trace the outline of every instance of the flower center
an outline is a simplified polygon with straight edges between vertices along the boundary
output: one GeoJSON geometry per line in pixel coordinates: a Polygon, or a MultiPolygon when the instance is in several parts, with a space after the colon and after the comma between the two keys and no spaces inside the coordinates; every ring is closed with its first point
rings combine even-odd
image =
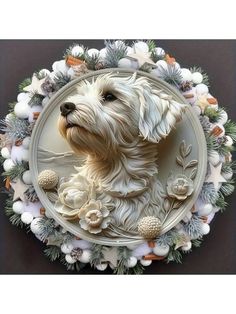
{"type": "Polygon", "coordinates": [[[184,195],[186,194],[188,190],[188,186],[186,185],[184,180],[178,180],[178,181],[175,185],[174,183],[173,189],[174,193],[184,195]]]}
{"type": "Polygon", "coordinates": [[[103,215],[102,217],[102,213],[98,210],[92,210],[90,211],[86,214],[85,219],[88,224],[89,225],[95,227],[100,225],[102,221],[103,215]]]}

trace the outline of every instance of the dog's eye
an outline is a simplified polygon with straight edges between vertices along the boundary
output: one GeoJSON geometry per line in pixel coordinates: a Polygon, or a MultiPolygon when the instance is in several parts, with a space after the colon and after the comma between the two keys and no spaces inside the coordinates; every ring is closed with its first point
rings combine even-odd
{"type": "Polygon", "coordinates": [[[115,97],[112,93],[108,92],[104,94],[103,97],[104,101],[108,101],[111,102],[117,99],[116,96],[115,97]]]}

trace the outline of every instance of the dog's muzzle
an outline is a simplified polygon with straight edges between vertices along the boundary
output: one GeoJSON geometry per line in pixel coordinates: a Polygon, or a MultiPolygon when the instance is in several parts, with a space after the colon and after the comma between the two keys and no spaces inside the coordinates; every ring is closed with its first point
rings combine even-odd
{"type": "Polygon", "coordinates": [[[70,113],[74,111],[76,108],[75,104],[70,102],[66,102],[60,105],[60,107],[61,115],[65,117],[70,113]]]}

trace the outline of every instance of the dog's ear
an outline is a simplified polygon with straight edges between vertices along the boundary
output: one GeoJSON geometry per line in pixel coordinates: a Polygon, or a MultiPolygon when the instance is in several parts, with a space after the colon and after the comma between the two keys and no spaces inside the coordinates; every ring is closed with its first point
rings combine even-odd
{"type": "Polygon", "coordinates": [[[160,141],[160,139],[167,137],[168,135],[175,125],[181,118],[186,105],[177,102],[173,100],[172,96],[167,95],[161,91],[153,90],[152,89],[149,84],[141,84],[142,88],[138,91],[140,106],[140,111],[139,126],[140,136],[149,141],[156,143],[160,141]]]}

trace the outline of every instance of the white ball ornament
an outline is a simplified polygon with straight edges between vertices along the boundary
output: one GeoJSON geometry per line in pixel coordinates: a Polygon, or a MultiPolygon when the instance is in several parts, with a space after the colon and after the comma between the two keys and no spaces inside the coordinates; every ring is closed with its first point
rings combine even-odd
{"type": "Polygon", "coordinates": [[[153,253],[158,256],[166,256],[168,253],[170,248],[169,245],[165,245],[159,246],[161,245],[155,245],[155,247],[153,249],[153,253]]]}
{"type": "Polygon", "coordinates": [[[99,50],[94,48],[90,49],[87,51],[87,54],[91,57],[95,57],[93,56],[99,55],[99,50]]]}
{"type": "Polygon", "coordinates": [[[218,121],[219,124],[224,125],[228,120],[228,115],[226,111],[222,110],[220,112],[220,117],[218,121]]]}
{"type": "Polygon", "coordinates": [[[23,182],[28,185],[32,184],[32,179],[30,170],[28,170],[24,172],[22,176],[23,182]]]}
{"type": "Polygon", "coordinates": [[[77,45],[73,47],[71,51],[72,56],[76,57],[77,56],[81,55],[85,52],[84,51],[83,47],[82,47],[78,45],[77,45]]]}
{"type": "Polygon", "coordinates": [[[164,48],[163,50],[161,47],[156,47],[155,49],[155,53],[159,56],[164,56],[165,54],[164,48]]]}
{"type": "Polygon", "coordinates": [[[204,96],[202,95],[207,95],[209,91],[208,87],[207,86],[207,85],[201,83],[201,84],[196,85],[196,93],[199,95],[204,96]]]}
{"type": "Polygon", "coordinates": [[[146,267],[151,265],[152,264],[152,260],[147,260],[141,259],[140,261],[141,265],[146,267]]]}
{"type": "Polygon", "coordinates": [[[42,69],[39,71],[39,75],[42,76],[44,76],[45,77],[50,75],[50,71],[47,69],[42,69]]]}
{"type": "Polygon", "coordinates": [[[26,102],[22,101],[17,103],[16,104],[14,108],[14,112],[17,117],[21,119],[27,119],[29,115],[30,109],[30,107],[26,102]]]}
{"type": "Polygon", "coordinates": [[[18,214],[22,214],[24,211],[24,203],[21,201],[17,201],[13,203],[12,209],[14,212],[14,213],[18,214]]]}
{"type": "Polygon", "coordinates": [[[212,212],[213,208],[212,204],[208,203],[207,204],[203,204],[200,208],[198,212],[199,215],[202,216],[207,216],[212,212]]]}
{"type": "Polygon", "coordinates": [[[127,55],[134,54],[134,49],[132,47],[128,46],[126,47],[127,49],[127,55]]]}
{"type": "MultiPolygon", "coordinates": [[[[69,68],[66,64],[65,60],[61,60],[59,61],[55,61],[52,66],[53,71],[57,73],[60,72],[64,74],[67,74],[67,72],[69,69],[69,68]]],[[[51,76],[51,73],[50,74],[51,76]]]]}
{"type": "Polygon", "coordinates": [[[77,260],[73,258],[70,254],[66,254],[65,257],[66,262],[70,264],[74,264],[76,261],[77,260]]]}
{"type": "Polygon", "coordinates": [[[91,258],[91,251],[89,250],[83,250],[83,252],[79,259],[80,262],[85,263],[89,263],[91,258]]]}
{"type": "Polygon", "coordinates": [[[202,83],[203,79],[203,75],[199,72],[195,72],[193,73],[192,74],[192,80],[194,84],[198,84],[202,83]]]}
{"type": "Polygon", "coordinates": [[[207,235],[210,231],[210,227],[209,224],[205,223],[204,222],[201,226],[201,231],[203,235],[207,235]]]}
{"type": "Polygon", "coordinates": [[[70,254],[73,249],[73,245],[70,243],[65,243],[61,245],[61,251],[65,254],[70,254]]]}
{"type": "Polygon", "coordinates": [[[21,93],[19,93],[17,97],[17,101],[20,102],[24,101],[25,99],[27,101],[29,97],[27,93],[23,92],[21,93]]]}
{"type": "Polygon", "coordinates": [[[6,159],[10,158],[11,156],[9,149],[7,147],[3,147],[1,150],[1,156],[6,159]]]}
{"type": "Polygon", "coordinates": [[[123,58],[119,60],[118,65],[119,68],[131,68],[132,66],[132,61],[126,58],[123,58]]]}
{"type": "Polygon", "coordinates": [[[129,257],[126,263],[126,266],[129,268],[135,267],[137,263],[137,258],[133,256],[132,256],[130,257],[129,257]]]}
{"type": "Polygon", "coordinates": [[[222,175],[226,180],[230,180],[233,176],[233,172],[231,169],[227,172],[223,172],[221,173],[222,175]]]}
{"type": "Polygon", "coordinates": [[[36,217],[38,218],[34,218],[31,223],[30,226],[31,231],[35,234],[40,234],[41,232],[40,226],[39,224],[42,219],[43,218],[36,217]]]}
{"type": "Polygon", "coordinates": [[[185,252],[189,251],[192,247],[192,242],[190,241],[188,241],[185,245],[181,247],[181,250],[185,252]]]}
{"type": "Polygon", "coordinates": [[[226,142],[224,144],[225,146],[230,147],[233,145],[233,141],[231,137],[227,135],[226,136],[226,142]]]}
{"type": "Polygon", "coordinates": [[[100,271],[104,271],[108,266],[108,263],[100,263],[102,264],[97,264],[96,267],[96,269],[100,271]]]}
{"type": "Polygon", "coordinates": [[[149,51],[149,47],[148,47],[147,43],[146,43],[142,41],[137,41],[139,42],[134,43],[133,47],[135,52],[138,53],[136,52],[147,53],[149,51]]]}
{"type": "Polygon", "coordinates": [[[23,151],[22,160],[25,161],[29,161],[29,150],[27,149],[28,150],[24,149],[23,151]]]}
{"type": "Polygon", "coordinates": [[[6,159],[3,164],[3,167],[4,171],[10,171],[15,165],[13,161],[11,160],[13,159],[6,159]]]}
{"type": "Polygon", "coordinates": [[[182,80],[186,82],[187,81],[191,81],[192,79],[192,74],[190,70],[185,68],[183,68],[179,71],[181,71],[182,80]]]}
{"type": "Polygon", "coordinates": [[[216,151],[212,151],[208,157],[208,161],[214,166],[216,166],[219,162],[220,160],[220,156],[218,152],[216,151]]]}
{"type": "Polygon", "coordinates": [[[107,54],[107,49],[106,48],[102,48],[99,53],[101,59],[105,59],[105,58],[107,54]]]}
{"type": "Polygon", "coordinates": [[[25,137],[22,142],[22,145],[24,149],[28,149],[30,144],[31,138],[29,137],[25,137]]]}
{"type": "Polygon", "coordinates": [[[162,60],[158,60],[156,63],[157,67],[159,67],[163,69],[167,69],[168,65],[166,61],[162,60]]]}
{"type": "Polygon", "coordinates": [[[33,215],[29,212],[23,212],[21,215],[21,221],[26,224],[30,224],[31,223],[33,219],[33,215]]]}

